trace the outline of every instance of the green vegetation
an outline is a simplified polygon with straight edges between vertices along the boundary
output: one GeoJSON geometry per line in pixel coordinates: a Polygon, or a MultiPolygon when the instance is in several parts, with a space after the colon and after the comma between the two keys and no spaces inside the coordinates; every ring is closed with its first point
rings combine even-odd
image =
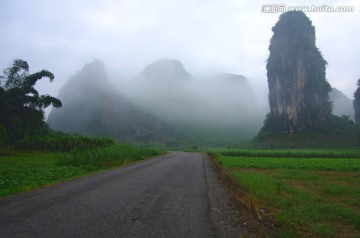
{"type": "Polygon", "coordinates": [[[60,152],[54,153],[45,152],[29,153],[9,152],[3,151],[0,155],[0,196],[4,196],[19,192],[36,188],[48,184],[54,183],[90,173],[96,171],[110,168],[116,166],[125,165],[132,162],[144,159],[164,153],[162,150],[126,145],[122,145],[112,144],[114,145],[89,148],[84,150],[76,149],[70,152],[60,152]]]}
{"type": "Polygon", "coordinates": [[[48,95],[40,95],[34,87],[37,81],[43,78],[49,78],[51,82],[54,78],[54,76],[51,72],[44,70],[33,74],[29,74],[29,66],[26,61],[18,59],[13,62],[12,67],[5,69],[3,74],[0,78],[0,145],[6,143],[13,143],[29,135],[35,135],[46,134],[49,130],[44,120],[44,109],[51,105],[56,108],[62,107],[61,101],[48,95]]]}
{"type": "Polygon", "coordinates": [[[317,148],[335,149],[344,149],[360,148],[360,129],[359,125],[355,125],[347,116],[340,117],[332,115],[326,118],[323,125],[315,129],[307,129],[292,135],[282,135],[274,133],[272,129],[267,130],[265,125],[258,135],[257,135],[249,146],[251,148],[269,149],[276,148],[291,148],[295,149],[310,148],[319,149],[317,148]]]}
{"type": "Polygon", "coordinates": [[[116,144],[112,139],[104,138],[94,138],[67,134],[50,130],[44,120],[44,109],[51,105],[57,108],[62,106],[61,101],[48,95],[40,95],[34,88],[35,83],[46,76],[51,82],[55,76],[50,72],[45,70],[29,75],[29,66],[25,60],[14,60],[12,67],[5,69],[0,83],[0,197],[50,184],[87,174],[91,172],[122,165],[154,156],[164,152],[163,150],[116,144]]]}
{"type": "Polygon", "coordinates": [[[234,181],[243,192],[239,200],[253,209],[260,219],[266,219],[266,214],[270,216],[276,225],[271,235],[275,237],[359,237],[360,231],[360,150],[354,150],[234,150],[232,151],[217,151],[213,156],[217,163],[221,166],[227,177],[234,181]]]}
{"type": "Polygon", "coordinates": [[[300,150],[233,150],[221,151],[221,154],[227,156],[259,157],[282,158],[360,158],[360,150],[354,150],[356,149],[351,150],[319,149],[310,149],[306,150],[302,149],[300,150]]]}
{"type": "Polygon", "coordinates": [[[326,158],[278,158],[256,157],[236,157],[236,160],[232,157],[227,157],[223,156],[218,159],[218,161],[221,165],[225,165],[232,168],[238,167],[243,168],[271,169],[294,169],[311,170],[334,171],[356,171],[360,170],[360,159],[344,159],[334,158],[330,159],[326,158]]]}
{"type": "Polygon", "coordinates": [[[84,168],[89,171],[93,171],[112,167],[121,165],[125,165],[129,163],[155,156],[164,152],[161,150],[143,147],[137,147],[129,145],[114,145],[110,146],[101,148],[89,149],[83,151],[79,150],[76,150],[69,153],[58,154],[57,159],[57,163],[62,166],[72,166],[84,168]]]}
{"type": "Polygon", "coordinates": [[[71,135],[64,133],[60,132],[50,131],[50,133],[46,135],[41,136],[37,135],[33,136],[28,136],[19,141],[16,145],[16,149],[30,151],[42,151],[63,152],[70,151],[75,149],[79,150],[83,150],[91,148],[108,146],[116,144],[113,140],[108,138],[97,138],[87,137],[79,135],[71,135]]]}
{"type": "Polygon", "coordinates": [[[33,189],[45,185],[68,179],[74,177],[84,175],[87,173],[86,169],[80,167],[70,166],[58,166],[56,159],[56,154],[52,153],[18,153],[5,156],[0,156],[0,196],[4,196],[33,189]]]}

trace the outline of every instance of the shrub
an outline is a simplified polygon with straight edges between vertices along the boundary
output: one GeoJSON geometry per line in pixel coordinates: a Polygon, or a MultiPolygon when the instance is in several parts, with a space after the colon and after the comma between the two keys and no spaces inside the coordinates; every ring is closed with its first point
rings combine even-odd
{"type": "Polygon", "coordinates": [[[28,136],[18,142],[16,146],[18,149],[25,150],[51,151],[56,152],[63,152],[75,150],[84,150],[92,148],[109,146],[115,144],[114,140],[107,138],[95,138],[87,137],[79,135],[71,135],[59,132],[53,132],[48,135],[42,136],[28,136]]]}

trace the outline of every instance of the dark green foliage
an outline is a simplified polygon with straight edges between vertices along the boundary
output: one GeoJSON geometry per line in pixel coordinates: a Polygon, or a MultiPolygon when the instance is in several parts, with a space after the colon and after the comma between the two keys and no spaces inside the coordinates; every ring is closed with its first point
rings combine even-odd
{"type": "Polygon", "coordinates": [[[84,168],[88,171],[103,169],[126,164],[161,154],[165,152],[161,150],[143,147],[138,147],[130,145],[118,145],[120,144],[110,146],[85,150],[75,150],[69,153],[60,154],[57,158],[57,164],[61,166],[72,166],[84,168]]]}
{"type": "Polygon", "coordinates": [[[5,69],[1,77],[2,81],[0,85],[0,109],[1,113],[0,118],[0,122],[3,128],[3,134],[7,143],[15,142],[29,135],[47,134],[48,129],[44,121],[44,109],[51,105],[57,108],[62,106],[61,101],[48,95],[40,95],[34,87],[35,83],[42,78],[49,78],[51,82],[54,78],[54,76],[51,72],[44,70],[29,75],[29,67],[26,61],[18,59],[13,62],[12,67],[5,69]]]}
{"type": "Polygon", "coordinates": [[[353,121],[347,116],[337,117],[339,116],[332,115],[328,117],[327,117],[323,125],[317,130],[325,135],[343,136],[344,137],[349,136],[354,133],[350,133],[352,132],[356,132],[359,128],[355,126],[353,121]]]}
{"type": "Polygon", "coordinates": [[[80,151],[93,148],[110,146],[115,144],[113,140],[108,138],[95,138],[87,137],[79,135],[71,135],[60,132],[53,132],[42,136],[38,135],[32,136],[28,136],[19,141],[16,145],[16,149],[32,151],[34,150],[39,151],[63,152],[70,151],[75,149],[80,151]]]}
{"type": "Polygon", "coordinates": [[[321,126],[317,128],[307,129],[291,135],[285,135],[274,130],[277,128],[282,128],[280,123],[276,120],[265,123],[264,127],[248,147],[251,148],[302,148],[300,149],[309,148],[360,148],[360,127],[353,122],[348,116],[339,117],[334,115],[331,115],[326,118],[321,126]]]}
{"type": "Polygon", "coordinates": [[[291,121],[285,116],[284,115],[280,116],[273,115],[270,113],[268,113],[264,122],[264,126],[263,127],[259,133],[256,138],[258,139],[265,138],[272,136],[279,136],[290,133],[289,132],[289,128],[291,124],[291,121]]]}
{"type": "Polygon", "coordinates": [[[357,89],[354,94],[354,99],[353,103],[355,114],[355,122],[356,124],[360,124],[360,78],[357,83],[358,88],[357,89]]]}
{"type": "Polygon", "coordinates": [[[6,137],[6,131],[4,126],[0,123],[0,146],[3,145],[4,142],[6,137]]]}

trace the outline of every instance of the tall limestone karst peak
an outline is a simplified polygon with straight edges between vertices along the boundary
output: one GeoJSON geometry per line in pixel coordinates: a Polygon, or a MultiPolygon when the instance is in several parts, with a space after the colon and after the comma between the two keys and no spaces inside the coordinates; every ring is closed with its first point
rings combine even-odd
{"type": "Polygon", "coordinates": [[[185,69],[182,63],[179,61],[175,59],[171,60],[167,59],[163,60],[159,60],[148,65],[146,67],[141,74],[143,77],[168,80],[169,79],[187,79],[191,77],[191,76],[185,69]]]}
{"type": "Polygon", "coordinates": [[[105,70],[105,66],[103,62],[97,59],[94,59],[92,62],[88,63],[86,63],[82,69],[76,75],[77,80],[83,80],[90,81],[94,81],[94,83],[100,82],[103,80],[107,80],[106,72],[105,70]]]}
{"type": "Polygon", "coordinates": [[[278,41],[278,43],[286,44],[290,44],[290,47],[295,41],[298,45],[296,46],[305,46],[306,44],[309,46],[315,46],[316,37],[315,36],[315,28],[312,24],[311,20],[301,11],[291,11],[280,15],[279,20],[272,29],[273,33],[274,32],[269,49],[278,46],[277,42],[272,41],[278,41]]]}
{"type": "Polygon", "coordinates": [[[85,64],[83,68],[84,70],[87,69],[85,70],[98,69],[105,70],[105,65],[101,60],[94,58],[96,59],[94,59],[90,62],[85,64]]]}
{"type": "Polygon", "coordinates": [[[112,91],[112,88],[106,72],[104,63],[100,60],[94,59],[92,62],[85,64],[83,68],[70,78],[61,90],[59,94],[63,96],[63,100],[65,100],[69,97],[66,95],[71,95],[70,99],[74,96],[72,95],[81,94],[82,97],[86,95],[90,96],[94,91],[98,92],[99,90],[104,91],[112,91]]]}
{"type": "Polygon", "coordinates": [[[309,128],[314,128],[321,126],[327,116],[331,114],[331,104],[329,101],[329,93],[331,88],[325,77],[325,67],[327,63],[322,56],[315,44],[315,29],[308,17],[302,11],[292,11],[281,14],[279,20],[273,28],[273,36],[271,39],[269,48],[270,54],[267,63],[267,71],[269,94],[270,114],[263,128],[271,129],[284,134],[289,134],[309,128]]]}

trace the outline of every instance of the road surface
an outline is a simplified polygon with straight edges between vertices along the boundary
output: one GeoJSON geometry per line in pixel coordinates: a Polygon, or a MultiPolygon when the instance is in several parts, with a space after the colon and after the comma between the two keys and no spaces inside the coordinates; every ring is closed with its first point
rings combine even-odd
{"type": "Polygon", "coordinates": [[[208,160],[205,155],[197,153],[171,152],[168,154],[124,167],[117,168],[89,176],[0,199],[0,237],[158,237],[239,237],[241,230],[228,220],[232,215],[222,192],[208,160]]]}

